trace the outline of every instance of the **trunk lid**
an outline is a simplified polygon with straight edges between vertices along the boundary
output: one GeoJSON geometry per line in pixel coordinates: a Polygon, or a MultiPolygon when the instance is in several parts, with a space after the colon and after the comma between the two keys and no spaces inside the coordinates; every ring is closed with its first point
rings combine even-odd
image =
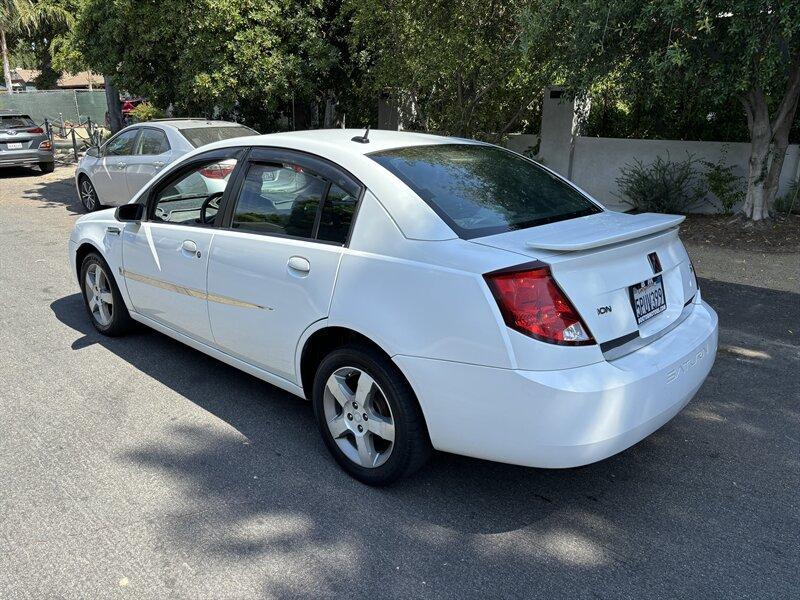
{"type": "Polygon", "coordinates": [[[659,334],[679,319],[687,302],[693,298],[697,290],[687,254],[678,237],[678,226],[685,217],[647,213],[635,215],[606,211],[598,214],[470,240],[475,243],[520,254],[520,264],[534,260],[549,264],[553,277],[578,311],[601,348],[609,343],[621,343],[627,338],[639,337],[643,341],[659,334]],[[661,275],[667,309],[638,324],[631,297],[631,287],[661,275]],[[654,254],[658,257],[655,266],[647,256],[654,254]]]}

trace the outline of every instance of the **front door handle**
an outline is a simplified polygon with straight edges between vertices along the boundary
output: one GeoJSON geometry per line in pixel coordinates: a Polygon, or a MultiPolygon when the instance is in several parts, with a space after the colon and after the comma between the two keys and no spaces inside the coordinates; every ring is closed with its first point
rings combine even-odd
{"type": "Polygon", "coordinates": [[[201,257],[201,253],[198,251],[197,246],[195,242],[191,240],[186,240],[181,244],[181,249],[185,254],[199,258],[201,257]]]}
{"type": "Polygon", "coordinates": [[[117,167],[120,170],[124,170],[127,166],[127,164],[125,163],[119,163],[118,162],[117,167]]]}
{"type": "Polygon", "coordinates": [[[293,271],[299,273],[308,273],[310,270],[310,262],[306,258],[299,256],[293,256],[289,258],[287,265],[290,271],[293,271]]]}
{"type": "Polygon", "coordinates": [[[110,226],[106,230],[109,235],[120,235],[121,231],[120,227],[110,226]]]}

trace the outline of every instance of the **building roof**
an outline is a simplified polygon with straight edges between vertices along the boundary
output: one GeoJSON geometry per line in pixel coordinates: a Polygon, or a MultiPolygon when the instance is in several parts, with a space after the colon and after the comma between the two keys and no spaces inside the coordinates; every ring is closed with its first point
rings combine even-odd
{"type": "MultiPolygon", "coordinates": [[[[103,76],[87,71],[83,71],[73,74],[63,74],[58,80],[56,84],[56,89],[82,88],[95,87],[104,87],[104,80],[103,76]]],[[[13,84],[32,84],[40,74],[40,70],[17,68],[11,70],[12,80],[13,84]]]]}

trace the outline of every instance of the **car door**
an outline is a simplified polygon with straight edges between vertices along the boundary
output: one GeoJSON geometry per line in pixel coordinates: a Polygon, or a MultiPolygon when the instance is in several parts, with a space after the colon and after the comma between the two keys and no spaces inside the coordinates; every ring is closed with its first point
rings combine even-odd
{"type": "Polygon", "coordinates": [[[208,280],[209,315],[214,339],[218,347],[228,353],[290,381],[298,382],[295,366],[295,351],[300,336],[312,323],[327,317],[341,257],[355,206],[362,191],[361,184],[329,163],[296,152],[268,149],[254,149],[238,175],[226,209],[222,229],[215,234],[209,259],[208,280]]]}
{"type": "Polygon", "coordinates": [[[133,152],[140,131],[139,127],[122,131],[106,143],[102,150],[102,157],[88,170],[91,181],[94,186],[101,204],[111,206],[117,206],[127,203],[131,197],[128,190],[126,175],[127,164],[133,152]]]}
{"type": "Polygon", "coordinates": [[[204,343],[213,343],[209,322],[206,295],[206,281],[209,252],[215,232],[214,224],[232,171],[241,150],[233,148],[208,152],[195,157],[153,187],[147,196],[146,218],[140,223],[126,226],[123,236],[123,267],[122,272],[133,307],[141,315],[204,343]],[[202,171],[221,163],[229,166],[226,177],[214,181],[212,188],[206,186],[202,171]]]}
{"type": "Polygon", "coordinates": [[[152,127],[143,127],[137,141],[133,152],[127,161],[126,174],[126,182],[129,196],[132,197],[170,161],[172,156],[170,145],[166,134],[163,130],[152,127]]]}

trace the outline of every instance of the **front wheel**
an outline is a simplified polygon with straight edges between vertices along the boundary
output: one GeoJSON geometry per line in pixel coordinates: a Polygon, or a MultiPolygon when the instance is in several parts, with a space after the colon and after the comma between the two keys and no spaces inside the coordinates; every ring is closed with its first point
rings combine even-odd
{"type": "Polygon", "coordinates": [[[100,333],[107,336],[117,336],[127,332],[131,327],[133,323],[114,279],[106,262],[97,254],[93,252],[86,256],[82,263],[80,279],[85,306],[95,328],[100,333]]]}
{"type": "Polygon", "coordinates": [[[340,466],[357,480],[369,485],[386,485],[413,473],[423,465],[431,453],[431,447],[423,415],[413,392],[404,377],[390,360],[368,346],[352,345],[335,350],[322,361],[315,376],[312,399],[317,423],[327,447],[340,466]]]}
{"type": "Polygon", "coordinates": [[[92,212],[101,207],[95,188],[87,176],[82,176],[79,182],[79,191],[81,203],[87,212],[92,212]]]}

